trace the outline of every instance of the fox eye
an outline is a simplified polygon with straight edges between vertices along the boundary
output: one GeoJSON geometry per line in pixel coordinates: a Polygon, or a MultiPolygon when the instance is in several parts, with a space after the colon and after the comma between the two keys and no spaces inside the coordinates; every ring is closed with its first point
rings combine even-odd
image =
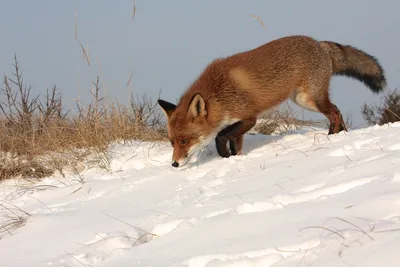
{"type": "Polygon", "coordinates": [[[188,140],[189,139],[184,138],[186,139],[181,139],[180,141],[181,145],[183,145],[187,144],[188,140]]]}

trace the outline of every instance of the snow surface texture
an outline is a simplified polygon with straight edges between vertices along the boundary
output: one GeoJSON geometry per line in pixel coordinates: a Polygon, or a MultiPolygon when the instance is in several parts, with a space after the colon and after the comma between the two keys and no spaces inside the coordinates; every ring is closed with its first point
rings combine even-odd
{"type": "Polygon", "coordinates": [[[0,267],[19,266],[186,266],[190,267],[251,266],[319,266],[323,267],[354,266],[366,267],[373,266],[400,266],[400,122],[327,136],[326,130],[303,131],[283,136],[245,136],[245,155],[224,159],[217,156],[213,143],[198,160],[181,170],[171,167],[171,148],[168,143],[155,144],[145,143],[117,148],[111,163],[113,171],[91,170],[84,174],[82,184],[72,175],[65,178],[49,178],[30,186],[29,190],[16,181],[3,182],[0,188],[0,201],[13,205],[29,213],[26,224],[8,233],[0,234],[0,267]]]}

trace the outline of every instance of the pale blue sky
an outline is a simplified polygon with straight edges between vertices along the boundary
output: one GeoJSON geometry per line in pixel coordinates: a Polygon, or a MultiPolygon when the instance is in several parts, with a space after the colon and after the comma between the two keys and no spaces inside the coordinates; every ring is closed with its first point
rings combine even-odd
{"type": "MultiPolygon", "coordinates": [[[[390,89],[398,88],[400,83],[400,52],[400,21],[398,1],[347,0],[327,1],[315,0],[291,1],[255,0],[251,1],[227,0],[208,0],[196,1],[182,0],[166,1],[136,0],[137,10],[135,20],[132,21],[133,0],[127,0],[68,0],[64,1],[44,0],[6,0],[2,2],[0,21],[1,29],[0,58],[0,71],[11,75],[14,52],[18,55],[27,82],[31,83],[35,92],[43,92],[54,84],[63,92],[65,100],[72,107],[73,99],[79,96],[86,101],[92,80],[98,75],[103,76],[108,96],[125,101],[128,95],[127,82],[131,71],[135,69],[130,88],[135,93],[142,94],[146,92],[155,99],[162,88],[162,98],[174,102],[212,59],[253,48],[271,40],[288,35],[297,34],[310,35],[318,39],[330,40],[345,44],[351,44],[377,57],[385,69],[390,89]],[[80,47],[74,39],[75,12],[78,12],[78,36],[85,47],[89,47],[91,68],[83,61],[80,47]],[[250,17],[249,12],[258,16],[265,22],[266,29],[255,19],[250,17]]],[[[356,125],[361,123],[360,106],[365,102],[377,102],[380,98],[374,95],[361,83],[344,78],[335,78],[331,85],[331,97],[344,114],[350,112],[356,125]]],[[[319,120],[323,115],[314,115],[319,120]]]]}

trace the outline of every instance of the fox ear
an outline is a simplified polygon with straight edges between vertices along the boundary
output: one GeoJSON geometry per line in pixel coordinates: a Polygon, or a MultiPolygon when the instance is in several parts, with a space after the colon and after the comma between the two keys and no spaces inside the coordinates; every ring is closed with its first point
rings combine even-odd
{"type": "Polygon", "coordinates": [[[176,108],[176,105],[173,104],[169,102],[165,101],[161,99],[160,100],[159,98],[158,103],[163,110],[167,117],[169,118],[176,108]]]}
{"type": "Polygon", "coordinates": [[[194,118],[198,116],[204,116],[208,113],[207,112],[205,105],[205,102],[201,95],[197,93],[192,99],[189,105],[189,109],[188,111],[192,116],[194,118]]]}

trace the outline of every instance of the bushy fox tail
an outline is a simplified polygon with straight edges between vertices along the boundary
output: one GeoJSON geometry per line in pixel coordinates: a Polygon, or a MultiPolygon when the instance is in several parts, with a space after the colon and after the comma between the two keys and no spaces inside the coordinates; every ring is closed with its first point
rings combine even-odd
{"type": "Polygon", "coordinates": [[[364,83],[366,86],[370,88],[373,93],[378,93],[386,87],[386,80],[384,71],[376,58],[354,47],[347,45],[342,45],[334,42],[326,41],[321,41],[320,44],[323,50],[328,53],[332,61],[333,71],[333,75],[340,75],[350,77],[364,83]]]}

